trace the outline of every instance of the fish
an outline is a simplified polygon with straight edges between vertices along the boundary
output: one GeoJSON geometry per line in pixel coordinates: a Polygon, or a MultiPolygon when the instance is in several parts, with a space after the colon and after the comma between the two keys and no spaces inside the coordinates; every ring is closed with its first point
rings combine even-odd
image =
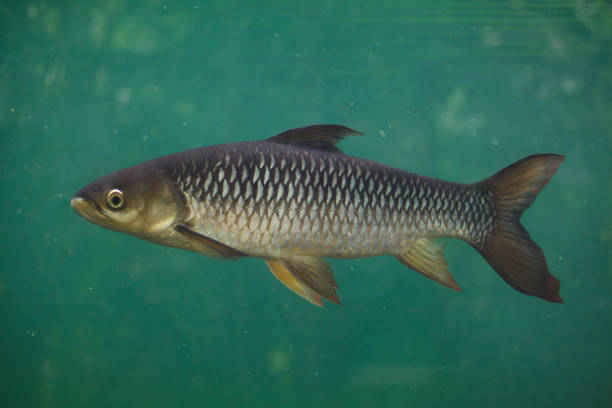
{"type": "Polygon", "coordinates": [[[521,159],[488,178],[474,183],[458,183],[422,176],[344,153],[337,145],[343,138],[364,134],[341,125],[321,124],[292,129],[266,139],[202,147],[161,157],[103,176],[80,189],[70,201],[72,208],[85,219],[98,226],[128,234],[154,243],[228,260],[251,257],[263,259],[274,276],[295,293],[318,306],[323,306],[323,299],[341,305],[333,272],[325,258],[359,258],[390,255],[417,272],[455,291],[461,290],[447,269],[442,238],[455,238],[466,242],[479,252],[508,285],[521,292],[552,302],[564,303],[559,294],[560,281],[549,272],[544,254],[519,221],[521,216],[556,172],[566,156],[555,154],[536,154],[521,159]]]}

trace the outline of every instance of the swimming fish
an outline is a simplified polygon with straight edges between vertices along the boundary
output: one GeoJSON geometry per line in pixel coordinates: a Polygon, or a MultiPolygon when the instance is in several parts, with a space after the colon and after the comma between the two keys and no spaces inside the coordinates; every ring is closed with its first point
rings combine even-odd
{"type": "Polygon", "coordinates": [[[559,295],[560,282],[549,271],[542,251],[520,223],[520,217],[557,170],[565,156],[553,154],[538,154],[521,159],[481,182],[461,184],[421,176],[343,153],[336,145],[342,138],[361,133],[340,125],[315,125],[289,130],[264,140],[234,143],[199,148],[162,157],[106,175],[78,191],[70,202],[75,211],[92,223],[155,243],[226,259],[248,257],[263,258],[274,276],[296,293],[316,305],[323,306],[322,298],[341,305],[336,292],[338,288],[330,267],[323,258],[361,258],[388,254],[394,256],[403,264],[451,289],[461,290],[447,269],[438,237],[458,238],[473,246],[509,285],[521,292],[553,302],[564,302],[559,295]]]}

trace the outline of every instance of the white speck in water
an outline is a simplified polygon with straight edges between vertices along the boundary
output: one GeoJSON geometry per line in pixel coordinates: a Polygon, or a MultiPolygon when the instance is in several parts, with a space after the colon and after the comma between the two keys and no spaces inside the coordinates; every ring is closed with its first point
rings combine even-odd
{"type": "Polygon", "coordinates": [[[22,214],[22,212],[23,212],[21,208],[17,208],[17,214],[22,214]]]}
{"type": "Polygon", "coordinates": [[[188,122],[184,121],[182,121],[182,125],[185,126],[189,125],[188,124],[188,122]]]}
{"type": "Polygon", "coordinates": [[[387,136],[384,130],[380,129],[382,130],[379,130],[379,135],[382,137],[380,138],[386,139],[387,137],[387,136]]]}
{"type": "Polygon", "coordinates": [[[320,374],[318,372],[314,372],[314,376],[318,376],[320,374]]]}
{"type": "Polygon", "coordinates": [[[128,103],[131,98],[131,89],[126,87],[120,89],[117,93],[117,100],[122,103],[128,103]]]}
{"type": "Polygon", "coordinates": [[[148,137],[145,133],[142,137],[142,141],[145,142],[148,140],[148,137]]]}
{"type": "Polygon", "coordinates": [[[15,112],[15,108],[13,107],[11,107],[10,110],[11,113],[15,112]]]}
{"type": "Polygon", "coordinates": [[[493,32],[495,31],[488,30],[485,35],[484,38],[484,44],[487,46],[492,47],[496,47],[500,46],[503,42],[501,35],[497,32],[493,32]]]}
{"type": "Polygon", "coordinates": [[[91,286],[88,287],[89,291],[93,291],[93,287],[91,286]]]}
{"type": "Polygon", "coordinates": [[[273,34],[275,38],[279,38],[279,34],[275,32],[274,34],[273,32],[273,34]]]}
{"type": "Polygon", "coordinates": [[[119,133],[118,129],[116,128],[113,129],[113,134],[116,135],[119,133]]]}
{"type": "Polygon", "coordinates": [[[561,87],[564,92],[568,94],[572,94],[576,92],[579,89],[580,85],[579,81],[573,78],[564,78],[561,83],[561,87]]]}
{"type": "Polygon", "coordinates": [[[492,140],[492,144],[494,147],[498,147],[500,144],[500,143],[498,139],[494,139],[492,140]]]}
{"type": "Polygon", "coordinates": [[[353,107],[355,104],[352,100],[350,103],[349,101],[349,106],[353,107]]]}
{"type": "Polygon", "coordinates": [[[28,18],[33,19],[34,19],[38,16],[39,12],[39,8],[35,5],[31,5],[33,4],[29,5],[28,4],[27,11],[28,18]]]}

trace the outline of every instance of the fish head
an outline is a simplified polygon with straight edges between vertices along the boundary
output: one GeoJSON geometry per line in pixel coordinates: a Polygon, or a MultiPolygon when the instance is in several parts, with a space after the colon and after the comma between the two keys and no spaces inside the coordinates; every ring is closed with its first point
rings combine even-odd
{"type": "Polygon", "coordinates": [[[137,166],[117,171],[94,181],[77,192],[71,201],[72,208],[81,216],[92,223],[105,228],[129,234],[152,241],[158,241],[163,240],[164,233],[168,231],[182,220],[185,210],[184,198],[166,180],[162,171],[155,166],[146,163],[137,166]]]}

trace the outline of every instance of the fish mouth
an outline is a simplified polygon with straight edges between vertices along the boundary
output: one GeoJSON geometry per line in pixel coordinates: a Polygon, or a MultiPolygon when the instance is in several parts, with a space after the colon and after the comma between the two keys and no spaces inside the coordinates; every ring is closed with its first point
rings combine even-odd
{"type": "Polygon", "coordinates": [[[78,195],[71,199],[70,204],[73,209],[80,215],[84,218],[93,223],[98,224],[103,223],[110,220],[108,216],[100,206],[93,200],[86,196],[78,195]]]}

